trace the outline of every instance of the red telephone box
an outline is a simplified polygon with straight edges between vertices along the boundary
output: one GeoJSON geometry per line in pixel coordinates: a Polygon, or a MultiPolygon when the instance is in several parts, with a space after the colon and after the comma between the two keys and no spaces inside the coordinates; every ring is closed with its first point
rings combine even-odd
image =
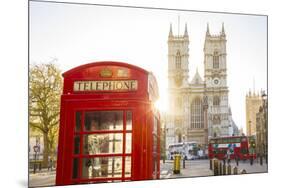
{"type": "Polygon", "coordinates": [[[158,88],[156,80],[152,74],[141,68],[128,64],[117,62],[97,62],[80,66],[63,73],[64,83],[63,93],[61,97],[61,105],[59,139],[56,179],[56,184],[61,185],[85,183],[108,182],[139,180],[158,179],[160,175],[160,118],[159,114],[155,109],[153,103],[158,97],[158,88]]]}

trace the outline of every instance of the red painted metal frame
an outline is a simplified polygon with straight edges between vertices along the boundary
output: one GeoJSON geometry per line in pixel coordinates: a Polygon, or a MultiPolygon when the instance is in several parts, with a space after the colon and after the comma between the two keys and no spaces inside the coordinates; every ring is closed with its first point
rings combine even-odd
{"type": "MultiPolygon", "coordinates": [[[[149,79],[148,78],[150,73],[143,69],[132,65],[118,62],[98,62],[80,66],[64,73],[64,85],[63,94],[61,98],[61,107],[60,122],[59,139],[56,181],[56,185],[64,185],[84,183],[89,183],[113,181],[120,181],[143,180],[153,179],[153,136],[152,132],[153,128],[153,117],[157,118],[157,174],[156,178],[160,178],[160,115],[154,108],[148,92],[149,79]],[[111,157],[118,156],[122,157],[122,174],[121,178],[100,178],[82,179],[82,158],[98,157],[111,157]],[[104,133],[123,133],[123,151],[119,154],[107,154],[85,155],[82,153],[83,141],[83,135],[88,134],[101,134],[104,133]],[[123,111],[123,130],[109,130],[86,132],[84,130],[84,115],[86,111],[113,111],[123,111]],[[73,85],[75,81],[86,81],[89,80],[138,80],[138,87],[137,91],[119,92],[108,91],[104,92],[73,92],[73,85]],[[131,177],[125,177],[125,160],[126,156],[131,156],[131,177]],[[79,171],[77,179],[72,179],[73,158],[78,158],[78,166],[79,171]],[[126,111],[132,111],[132,130],[126,130],[126,111]],[[126,133],[132,133],[131,150],[130,154],[125,153],[126,147],[126,133]],[[80,135],[80,141],[79,154],[74,154],[74,135],[80,135]],[[80,132],[75,132],[75,126],[76,118],[75,114],[79,110],[81,113],[80,132]],[[101,78],[99,72],[105,68],[111,70],[113,73],[111,77],[101,78]],[[115,75],[119,68],[128,70],[128,77],[120,78],[115,75]]],[[[158,90],[157,85],[155,89],[158,90]]]]}
{"type": "MultiPolygon", "coordinates": [[[[83,118],[81,124],[80,132],[75,132],[72,134],[81,136],[80,137],[80,154],[72,154],[72,158],[78,158],[79,160],[79,177],[72,182],[86,181],[85,182],[92,180],[91,181],[95,180],[97,181],[108,180],[106,181],[113,180],[125,180],[124,174],[124,170],[125,164],[124,165],[125,157],[130,156],[131,156],[131,153],[125,153],[125,147],[124,147],[126,143],[125,137],[126,133],[132,133],[132,131],[130,130],[126,130],[126,122],[125,113],[127,111],[123,111],[123,130],[112,130],[92,131],[87,131],[89,132],[84,131],[84,115],[86,111],[82,111],[82,116],[83,118]],[[96,157],[122,157],[122,178],[96,178],[86,179],[82,178],[82,159],[85,158],[93,158],[96,157]],[[123,149],[122,153],[114,154],[94,154],[96,155],[83,154],[83,135],[98,134],[104,134],[106,133],[122,133],[123,135],[123,149]]],[[[91,112],[96,111],[98,110],[91,110],[91,112]]],[[[127,181],[131,178],[126,178],[127,181]]]]}

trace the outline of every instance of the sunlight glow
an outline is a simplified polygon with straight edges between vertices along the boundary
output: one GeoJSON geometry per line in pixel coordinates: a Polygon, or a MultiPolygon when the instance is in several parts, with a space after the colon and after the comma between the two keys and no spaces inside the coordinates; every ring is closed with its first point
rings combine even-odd
{"type": "Polygon", "coordinates": [[[160,96],[160,97],[154,104],[157,109],[162,113],[163,113],[167,112],[168,108],[168,104],[166,99],[162,96],[160,96]]]}

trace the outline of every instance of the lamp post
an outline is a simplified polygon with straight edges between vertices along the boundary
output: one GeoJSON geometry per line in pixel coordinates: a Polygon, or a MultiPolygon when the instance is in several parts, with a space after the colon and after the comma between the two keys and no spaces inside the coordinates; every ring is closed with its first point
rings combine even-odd
{"type": "Polygon", "coordinates": [[[40,146],[39,145],[35,145],[33,148],[34,150],[34,154],[35,152],[34,157],[34,169],[33,173],[35,174],[36,173],[36,169],[37,165],[36,166],[37,160],[37,153],[39,152],[40,148],[40,146]]]}
{"type": "Polygon", "coordinates": [[[204,124],[205,136],[205,148],[207,148],[208,144],[208,118],[207,120],[208,116],[207,112],[208,110],[208,96],[205,95],[204,97],[203,104],[204,120],[204,124]]]}
{"type": "Polygon", "coordinates": [[[37,163],[36,165],[37,161],[37,152],[39,155],[40,149],[40,136],[36,136],[36,143],[33,147],[34,155],[34,169],[33,173],[35,174],[36,173],[37,163]]]}
{"type": "MultiPolygon", "coordinates": [[[[163,124],[161,136],[162,137],[161,142],[161,147],[160,145],[161,151],[161,157],[163,161],[163,163],[165,163],[166,155],[166,138],[168,130],[168,128],[166,128],[166,119],[164,119],[163,124]]],[[[163,116],[166,117],[166,115],[163,116]]]]}

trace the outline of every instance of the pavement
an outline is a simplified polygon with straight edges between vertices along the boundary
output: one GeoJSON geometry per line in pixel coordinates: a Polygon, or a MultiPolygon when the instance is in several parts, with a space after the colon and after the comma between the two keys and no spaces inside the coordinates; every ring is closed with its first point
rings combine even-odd
{"type": "Polygon", "coordinates": [[[56,173],[56,169],[53,168],[51,171],[49,168],[49,170],[46,168],[41,169],[40,171],[38,170],[36,170],[36,173],[33,173],[33,169],[30,169],[29,172],[30,177],[33,176],[43,176],[47,175],[54,174],[56,173]]]}
{"type": "MultiPolygon", "coordinates": [[[[194,177],[213,176],[213,171],[209,169],[210,167],[210,163],[208,159],[202,160],[204,159],[201,160],[189,160],[185,161],[185,168],[181,168],[183,167],[183,164],[181,160],[181,167],[180,174],[174,174],[173,171],[173,161],[171,160],[165,160],[164,164],[162,160],[160,163],[160,179],[175,178],[194,177]]],[[[46,186],[50,186],[55,185],[56,172],[54,168],[51,172],[46,169],[42,169],[42,170],[38,172],[38,170],[34,175],[32,169],[30,169],[29,176],[29,187],[46,186]]],[[[238,174],[241,174],[241,172],[244,168],[246,170],[247,174],[252,173],[264,173],[268,172],[268,168],[266,163],[263,163],[263,165],[260,165],[257,160],[251,166],[249,161],[240,161],[238,167],[237,165],[238,170],[238,174]]],[[[236,167],[236,163],[232,160],[230,164],[232,168],[236,167]]]]}
{"type": "Polygon", "coordinates": [[[40,171],[36,171],[35,175],[31,169],[29,172],[29,187],[46,186],[51,186],[55,185],[56,171],[54,168],[52,171],[51,171],[46,168],[47,169],[43,169],[40,171]]]}
{"type": "Polygon", "coordinates": [[[160,169],[161,169],[160,178],[162,179],[171,178],[190,177],[206,176],[210,176],[214,174],[213,173],[209,168],[209,160],[189,160],[185,161],[185,168],[181,168],[183,167],[183,164],[181,160],[181,167],[180,174],[174,174],[173,171],[173,161],[171,160],[166,160],[164,164],[162,160],[161,162],[160,169]],[[164,171],[167,173],[162,173],[164,171]]]}
{"type": "Polygon", "coordinates": [[[238,167],[235,162],[236,161],[231,161],[230,165],[233,167],[237,167],[238,169],[238,174],[241,174],[241,172],[244,168],[246,170],[247,174],[256,173],[267,173],[268,171],[268,167],[266,163],[263,163],[263,165],[260,165],[258,160],[255,160],[252,166],[249,161],[244,161],[246,162],[240,161],[238,165],[238,167]]]}
{"type": "MultiPolygon", "coordinates": [[[[213,171],[208,168],[210,168],[210,164],[209,160],[191,160],[185,161],[185,168],[181,168],[183,167],[182,160],[181,163],[181,167],[180,174],[174,174],[173,171],[173,161],[169,160],[166,160],[164,164],[162,160],[161,162],[160,169],[161,170],[160,177],[162,179],[172,178],[191,177],[195,177],[212,176],[214,175],[213,171]]],[[[257,160],[251,166],[249,161],[244,161],[246,162],[240,161],[237,167],[235,161],[231,161],[230,163],[232,170],[232,174],[233,172],[233,168],[236,167],[238,168],[238,174],[241,174],[242,170],[245,169],[247,174],[254,173],[264,173],[268,172],[267,165],[268,164],[263,163],[263,165],[260,165],[257,160]]]]}

